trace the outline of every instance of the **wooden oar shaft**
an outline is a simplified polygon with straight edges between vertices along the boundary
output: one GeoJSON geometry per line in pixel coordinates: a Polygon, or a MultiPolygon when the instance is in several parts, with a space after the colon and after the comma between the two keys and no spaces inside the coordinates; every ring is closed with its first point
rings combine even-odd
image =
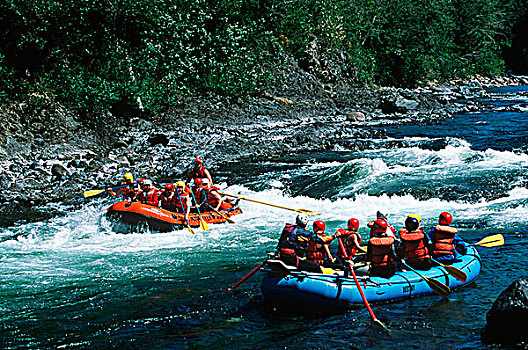
{"type": "Polygon", "coordinates": [[[223,195],[240,199],[248,201],[266,205],[292,211],[309,214],[312,215],[321,215],[321,213],[316,213],[310,210],[304,209],[299,209],[291,208],[275,204],[265,202],[240,196],[230,194],[222,192],[218,192],[222,195],[223,195]]]}

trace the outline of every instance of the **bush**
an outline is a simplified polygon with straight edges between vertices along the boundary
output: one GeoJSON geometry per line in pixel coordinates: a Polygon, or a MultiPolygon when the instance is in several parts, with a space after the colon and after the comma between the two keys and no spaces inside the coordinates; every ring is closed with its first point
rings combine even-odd
{"type": "Polygon", "coordinates": [[[510,28],[517,19],[519,0],[434,0],[430,1],[406,0],[395,2],[391,0],[301,0],[297,1],[273,0],[193,0],[143,1],[123,0],[94,2],[90,0],[6,0],[0,4],[0,19],[7,29],[0,36],[3,44],[0,50],[0,96],[7,100],[19,99],[35,90],[41,90],[87,115],[94,115],[123,103],[152,111],[162,110],[177,102],[179,96],[210,93],[234,97],[257,94],[273,84],[274,66],[278,64],[277,53],[279,49],[295,58],[299,65],[325,83],[332,84],[343,80],[351,84],[377,84],[411,86],[428,79],[446,79],[479,73],[493,75],[505,70],[500,48],[510,45],[510,28]]]}

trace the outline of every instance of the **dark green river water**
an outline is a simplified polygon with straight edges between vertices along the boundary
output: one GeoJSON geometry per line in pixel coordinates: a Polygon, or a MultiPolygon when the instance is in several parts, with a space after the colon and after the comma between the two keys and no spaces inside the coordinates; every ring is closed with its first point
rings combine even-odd
{"type": "Polygon", "coordinates": [[[0,349],[133,348],[162,349],[399,349],[403,348],[430,349],[479,349],[492,347],[481,343],[479,333],[485,323],[485,316],[498,294],[519,277],[526,277],[528,220],[528,108],[527,87],[497,89],[492,99],[483,101],[491,106],[491,110],[459,116],[434,126],[414,125],[387,127],[388,138],[379,140],[339,140],[331,152],[290,157],[282,162],[246,164],[226,170],[230,185],[223,191],[293,208],[304,208],[323,213],[319,218],[325,220],[329,233],[341,228],[352,215],[360,220],[363,237],[367,235],[366,222],[374,218],[377,210],[389,213],[389,220],[399,229],[409,213],[419,213],[426,228],[433,227],[440,211],[451,211],[461,236],[472,242],[491,234],[503,233],[507,244],[498,248],[479,248],[485,266],[475,284],[454,291],[446,300],[434,295],[372,306],[377,317],[391,329],[390,333],[373,323],[364,307],[356,307],[337,314],[312,313],[312,304],[301,310],[278,310],[266,304],[260,291],[260,274],[254,275],[234,291],[222,291],[242,278],[265,258],[268,250],[274,251],[279,233],[285,223],[294,220],[296,213],[250,202],[241,203],[244,214],[233,217],[237,224],[211,225],[210,231],[191,234],[186,230],[164,233],[115,233],[102,213],[111,202],[108,198],[88,202],[81,208],[50,220],[0,229],[0,322],[0,349]],[[370,144],[371,150],[360,152],[349,151],[355,141],[370,144]]]}

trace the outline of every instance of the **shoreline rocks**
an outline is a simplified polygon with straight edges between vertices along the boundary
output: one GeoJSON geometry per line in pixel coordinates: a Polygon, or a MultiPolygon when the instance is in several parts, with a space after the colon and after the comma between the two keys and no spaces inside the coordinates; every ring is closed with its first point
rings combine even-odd
{"type": "Polygon", "coordinates": [[[294,67],[288,71],[280,72],[282,81],[276,91],[268,91],[263,96],[231,101],[214,96],[185,99],[171,110],[159,115],[139,114],[119,126],[111,116],[102,130],[90,130],[74,120],[73,113],[46,95],[32,96],[29,102],[3,106],[0,110],[0,226],[8,226],[30,215],[34,221],[49,216],[58,205],[52,204],[77,205],[83,204],[82,192],[87,189],[108,187],[121,181],[122,174],[132,169],[136,174],[161,182],[182,178],[196,155],[206,159],[209,168],[213,169],[266,159],[277,159],[292,153],[306,153],[330,150],[335,146],[332,140],[378,138],[383,136],[383,130],[373,128],[396,123],[401,124],[413,122],[433,123],[451,116],[470,107],[454,102],[459,99],[486,95],[485,88],[496,86],[528,84],[528,79],[522,77],[476,78],[470,81],[458,81],[440,86],[434,82],[416,89],[401,89],[390,87],[356,88],[340,86],[333,91],[327,91],[305,72],[298,72],[294,67]]]}

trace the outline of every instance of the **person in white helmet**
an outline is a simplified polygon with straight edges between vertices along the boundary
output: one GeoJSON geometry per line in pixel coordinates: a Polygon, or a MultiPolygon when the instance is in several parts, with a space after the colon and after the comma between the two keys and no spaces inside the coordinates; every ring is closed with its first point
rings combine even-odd
{"type": "Polygon", "coordinates": [[[136,199],[142,203],[147,204],[154,206],[159,206],[159,190],[153,186],[152,180],[146,179],[141,183],[141,188],[138,192],[133,199],[134,200],[136,199]]]}
{"type": "Polygon", "coordinates": [[[300,213],[302,214],[297,215],[295,224],[287,223],[283,229],[278,244],[278,257],[285,263],[289,265],[294,266],[302,270],[312,272],[322,272],[321,266],[319,264],[299,258],[305,255],[309,240],[315,240],[321,243],[324,243],[318,236],[311,232],[306,228],[309,221],[307,214],[300,213]]]}

